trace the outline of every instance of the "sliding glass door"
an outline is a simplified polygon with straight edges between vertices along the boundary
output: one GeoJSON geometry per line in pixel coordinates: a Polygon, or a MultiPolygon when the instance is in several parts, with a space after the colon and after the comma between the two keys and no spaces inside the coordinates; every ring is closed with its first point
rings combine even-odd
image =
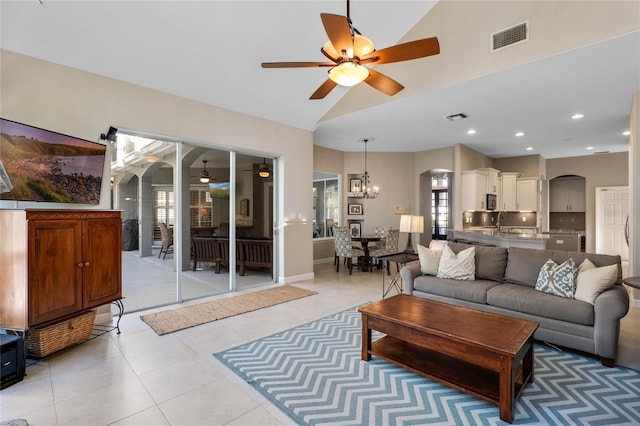
{"type": "Polygon", "coordinates": [[[114,208],[121,210],[130,235],[125,240],[138,242],[123,248],[123,293],[125,297],[125,310],[129,312],[274,282],[273,273],[275,264],[272,231],[274,214],[273,159],[243,154],[221,149],[212,149],[176,141],[119,133],[115,158],[112,163],[112,191],[114,208]]]}

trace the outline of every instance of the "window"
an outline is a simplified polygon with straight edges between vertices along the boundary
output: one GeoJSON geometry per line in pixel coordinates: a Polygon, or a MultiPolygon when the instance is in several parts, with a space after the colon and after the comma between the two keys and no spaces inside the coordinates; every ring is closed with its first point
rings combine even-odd
{"type": "Polygon", "coordinates": [[[159,223],[164,223],[171,228],[174,224],[174,194],[172,189],[162,188],[164,189],[156,188],[154,191],[154,241],[160,241],[161,237],[159,227],[159,223]]]}
{"type": "Polygon", "coordinates": [[[446,240],[448,232],[449,201],[448,184],[448,173],[440,173],[432,176],[432,187],[431,218],[432,240],[446,240]]]}
{"type": "Polygon", "coordinates": [[[337,175],[333,174],[314,172],[313,191],[313,237],[318,238],[329,237],[333,235],[331,227],[339,223],[340,202],[339,187],[339,180],[337,175]]]}

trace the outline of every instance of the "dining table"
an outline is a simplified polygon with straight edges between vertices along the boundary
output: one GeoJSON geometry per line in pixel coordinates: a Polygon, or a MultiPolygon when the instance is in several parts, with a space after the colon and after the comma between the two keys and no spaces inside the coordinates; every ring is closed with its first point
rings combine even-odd
{"type": "Polygon", "coordinates": [[[352,241],[359,242],[360,243],[365,254],[363,260],[362,258],[361,267],[363,271],[371,271],[372,269],[371,258],[369,248],[369,242],[379,242],[382,238],[375,236],[361,236],[359,237],[352,237],[352,241]]]}

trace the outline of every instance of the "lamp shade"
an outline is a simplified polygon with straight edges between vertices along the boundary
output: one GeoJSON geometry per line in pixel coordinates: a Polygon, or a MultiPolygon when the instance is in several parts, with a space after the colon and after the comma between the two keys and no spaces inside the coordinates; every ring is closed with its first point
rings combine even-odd
{"type": "Polygon", "coordinates": [[[400,232],[404,232],[413,233],[415,232],[420,233],[424,233],[424,217],[415,215],[401,215],[400,228],[400,232]]]}

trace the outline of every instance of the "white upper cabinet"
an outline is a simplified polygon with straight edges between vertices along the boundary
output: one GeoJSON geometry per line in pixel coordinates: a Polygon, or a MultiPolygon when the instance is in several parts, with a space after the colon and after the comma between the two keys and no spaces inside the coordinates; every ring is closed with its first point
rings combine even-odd
{"type": "Polygon", "coordinates": [[[523,211],[538,211],[538,178],[533,177],[531,178],[518,178],[516,182],[516,210],[523,211]]]}
{"type": "Polygon", "coordinates": [[[552,179],[549,186],[550,208],[550,212],[585,212],[586,208],[585,179],[581,177],[564,177],[552,179]]]}
{"type": "Polygon", "coordinates": [[[500,171],[496,169],[490,168],[484,168],[482,169],[478,169],[479,172],[486,173],[487,177],[487,184],[486,193],[498,194],[499,190],[500,180],[499,175],[500,177],[500,171]]]}
{"type": "Polygon", "coordinates": [[[498,210],[507,211],[517,211],[517,179],[520,174],[513,172],[503,172],[500,176],[501,190],[499,199],[498,210]]]}
{"type": "Polygon", "coordinates": [[[486,172],[479,170],[462,171],[462,210],[486,210],[486,200],[488,176],[486,172]]]}

